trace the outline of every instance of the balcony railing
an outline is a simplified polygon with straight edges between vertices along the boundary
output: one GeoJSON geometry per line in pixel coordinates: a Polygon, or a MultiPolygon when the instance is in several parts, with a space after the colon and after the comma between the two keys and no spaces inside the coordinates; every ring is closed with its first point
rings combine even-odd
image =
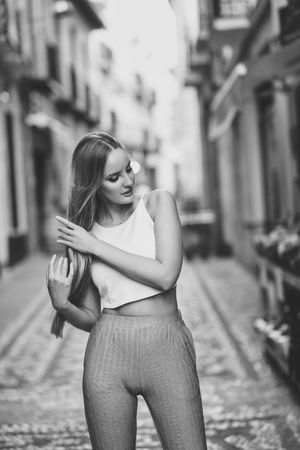
{"type": "Polygon", "coordinates": [[[77,72],[76,68],[72,65],[65,64],[61,67],[60,74],[61,83],[60,83],[55,91],[56,103],[57,108],[61,110],[70,112],[80,119],[90,124],[97,124],[100,120],[100,102],[99,97],[93,90],[87,80],[77,72]]]}
{"type": "Polygon", "coordinates": [[[213,0],[213,12],[215,18],[243,18],[248,17],[256,5],[258,0],[213,0]]]}
{"type": "Polygon", "coordinates": [[[200,9],[200,35],[202,39],[208,39],[211,25],[211,17],[208,11],[204,10],[204,8],[203,7],[201,11],[200,9]]]}
{"type": "Polygon", "coordinates": [[[196,49],[192,49],[190,53],[190,66],[191,70],[200,70],[209,66],[210,62],[210,55],[208,49],[204,49],[197,51],[196,49]]]}

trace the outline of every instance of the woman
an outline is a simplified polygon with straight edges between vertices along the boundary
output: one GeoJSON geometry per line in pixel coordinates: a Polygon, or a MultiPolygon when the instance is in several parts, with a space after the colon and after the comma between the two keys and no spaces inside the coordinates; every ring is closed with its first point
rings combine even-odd
{"type": "Polygon", "coordinates": [[[57,336],[61,336],[65,320],[80,329],[90,332],[84,359],[83,389],[86,417],[93,450],[135,450],[136,430],[137,395],[143,396],[150,410],[163,448],[167,450],[206,450],[206,442],[201,399],[193,339],[178,310],[176,295],[176,282],[182,266],[182,242],[181,229],[175,201],[170,193],[162,190],[155,190],[143,196],[134,193],[134,175],[128,155],[123,145],[107,133],[95,132],[85,135],[75,148],[72,161],[72,181],[68,215],[69,220],[59,217],[58,241],[68,249],[68,259],[52,257],[47,272],[48,287],[53,305],[57,312],[52,325],[52,332],[57,336]]]}

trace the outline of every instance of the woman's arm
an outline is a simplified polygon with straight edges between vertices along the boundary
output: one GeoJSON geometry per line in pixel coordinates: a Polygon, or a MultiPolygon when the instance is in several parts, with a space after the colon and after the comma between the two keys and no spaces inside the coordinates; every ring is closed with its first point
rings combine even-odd
{"type": "Polygon", "coordinates": [[[171,288],[177,280],[181,269],[182,261],[182,235],[180,222],[175,200],[169,192],[162,190],[156,190],[151,193],[151,201],[154,205],[153,211],[156,253],[155,259],[150,258],[137,255],[122,250],[96,238],[90,233],[75,225],[65,219],[60,220],[70,228],[62,227],[59,228],[62,237],[58,241],[77,250],[91,253],[112,267],[124,274],[140,282],[147,284],[156,288],[165,290],[171,288]]]}
{"type": "Polygon", "coordinates": [[[77,328],[85,331],[90,332],[100,315],[100,297],[98,291],[91,281],[86,292],[82,298],[78,307],[71,303],[68,299],[70,292],[73,275],[73,265],[71,262],[69,273],[67,276],[68,266],[67,258],[61,257],[56,264],[56,255],[54,255],[49,264],[46,276],[48,289],[53,306],[59,313],[63,315],[68,322],[77,328]]]}
{"type": "Polygon", "coordinates": [[[144,283],[163,290],[171,288],[177,280],[181,269],[182,261],[182,233],[175,200],[169,192],[161,190],[157,190],[150,194],[155,196],[153,200],[154,206],[153,210],[154,218],[154,226],[156,255],[155,259],[144,257],[126,252],[119,249],[102,241],[94,249],[94,254],[108,264],[128,276],[144,283]]]}
{"type": "Polygon", "coordinates": [[[68,301],[67,307],[59,311],[65,318],[67,322],[80,329],[87,332],[90,332],[100,316],[100,297],[98,291],[91,281],[85,294],[82,298],[78,307],[68,301]]]}

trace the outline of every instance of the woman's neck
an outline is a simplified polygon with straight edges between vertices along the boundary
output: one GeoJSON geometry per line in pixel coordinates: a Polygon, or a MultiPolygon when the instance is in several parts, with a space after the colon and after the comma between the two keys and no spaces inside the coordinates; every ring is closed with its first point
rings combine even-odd
{"type": "Polygon", "coordinates": [[[106,225],[121,224],[128,218],[135,208],[136,202],[136,198],[134,198],[133,202],[126,204],[118,204],[110,202],[106,202],[105,205],[101,205],[99,212],[97,216],[97,222],[100,224],[108,224],[106,225]]]}

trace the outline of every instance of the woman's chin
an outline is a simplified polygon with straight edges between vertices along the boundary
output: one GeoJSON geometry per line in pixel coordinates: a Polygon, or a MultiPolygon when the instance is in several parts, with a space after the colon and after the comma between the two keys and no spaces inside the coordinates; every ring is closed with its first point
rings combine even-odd
{"type": "Polygon", "coordinates": [[[130,204],[134,202],[134,196],[132,195],[129,197],[123,197],[121,201],[122,201],[122,204],[130,204]]]}

